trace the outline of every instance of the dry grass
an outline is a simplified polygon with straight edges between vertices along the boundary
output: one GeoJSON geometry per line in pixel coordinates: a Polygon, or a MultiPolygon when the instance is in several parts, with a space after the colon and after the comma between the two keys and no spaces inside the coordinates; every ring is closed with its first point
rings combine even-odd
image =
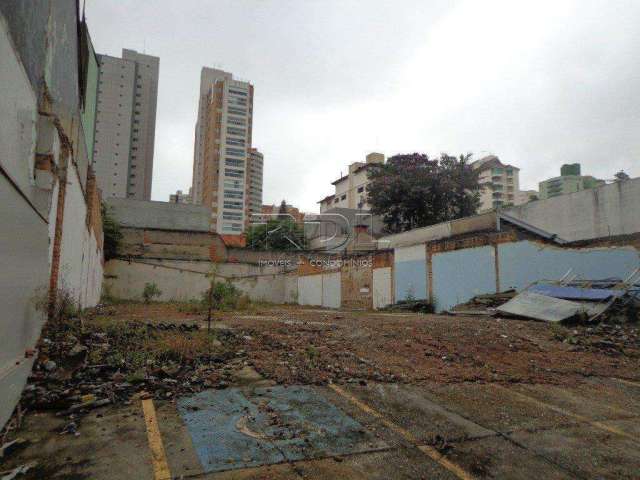
{"type": "Polygon", "coordinates": [[[215,332],[208,333],[204,332],[183,333],[173,332],[159,332],[154,336],[148,339],[145,343],[144,349],[149,352],[153,352],[154,356],[159,359],[176,361],[182,363],[188,363],[193,362],[205,356],[213,354],[220,349],[220,343],[216,337],[215,332]]]}

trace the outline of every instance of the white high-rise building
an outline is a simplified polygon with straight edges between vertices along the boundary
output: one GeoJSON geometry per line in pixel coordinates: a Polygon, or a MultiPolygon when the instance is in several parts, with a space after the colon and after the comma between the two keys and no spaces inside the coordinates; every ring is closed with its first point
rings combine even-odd
{"type": "Polygon", "coordinates": [[[201,71],[200,95],[195,133],[193,176],[193,202],[210,207],[212,211],[211,227],[213,231],[223,234],[240,235],[246,230],[251,212],[257,204],[261,204],[262,176],[262,155],[251,147],[253,107],[253,87],[250,83],[234,79],[231,73],[205,67],[201,71]],[[250,199],[260,191],[260,201],[250,199]],[[257,175],[258,169],[260,173],[259,179],[257,175]]]}
{"type": "Polygon", "coordinates": [[[98,54],[99,64],[99,72],[93,165],[104,198],[115,197],[149,200],[151,195],[159,67],[159,57],[141,54],[133,50],[123,49],[121,58],[98,54]]]}

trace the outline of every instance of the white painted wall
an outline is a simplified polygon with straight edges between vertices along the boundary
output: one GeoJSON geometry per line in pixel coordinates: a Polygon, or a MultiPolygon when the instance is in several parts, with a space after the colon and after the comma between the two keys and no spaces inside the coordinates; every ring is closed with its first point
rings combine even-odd
{"type": "Polygon", "coordinates": [[[385,268],[378,268],[373,270],[373,308],[377,310],[393,303],[392,294],[392,267],[387,267],[385,268]]]}
{"type": "Polygon", "coordinates": [[[309,276],[302,276],[298,277],[298,305],[307,305],[322,306],[322,275],[311,275],[309,276]]]}
{"type": "Polygon", "coordinates": [[[285,276],[285,292],[284,303],[294,304],[298,304],[298,277],[296,273],[292,273],[285,276]]]}
{"type": "Polygon", "coordinates": [[[62,235],[59,280],[59,288],[63,288],[72,293],[73,297],[82,308],[93,306],[99,302],[101,293],[103,270],[101,258],[102,254],[92,233],[87,229],[86,220],[87,209],[84,196],[73,164],[67,173],[67,178],[62,235]]]}
{"type": "MultiPolygon", "coordinates": [[[[212,272],[213,263],[198,261],[168,260],[148,260],[138,261],[110,260],[105,266],[105,288],[111,296],[123,299],[140,300],[146,283],[155,283],[162,293],[156,300],[165,301],[185,301],[195,299],[199,300],[204,292],[209,288],[210,281],[206,274],[212,272]]],[[[275,267],[261,267],[249,264],[216,264],[215,273],[219,282],[228,280],[253,301],[263,301],[281,304],[294,297],[295,291],[291,291],[292,284],[298,277],[279,272],[275,267]]]]}
{"type": "Polygon", "coordinates": [[[322,306],[328,308],[340,308],[341,302],[341,272],[333,272],[322,274],[322,306]]]}

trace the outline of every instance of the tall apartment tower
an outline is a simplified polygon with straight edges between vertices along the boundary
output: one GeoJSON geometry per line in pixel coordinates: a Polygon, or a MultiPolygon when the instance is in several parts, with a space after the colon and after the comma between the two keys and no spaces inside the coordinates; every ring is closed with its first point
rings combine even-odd
{"type": "Polygon", "coordinates": [[[133,50],[123,49],[121,58],[98,54],[99,64],[99,76],[93,165],[104,198],[114,197],[150,200],[151,194],[159,67],[159,57],[141,54],[133,50]]]}
{"type": "Polygon", "coordinates": [[[262,211],[262,199],[263,171],[263,165],[264,161],[263,154],[255,148],[251,148],[249,151],[248,160],[248,179],[246,192],[249,202],[249,211],[250,215],[261,215],[262,211]]]}
{"type": "MultiPolygon", "coordinates": [[[[252,133],[253,87],[250,83],[233,79],[232,74],[224,71],[203,67],[201,74],[200,95],[195,135],[193,175],[193,203],[206,205],[212,209],[211,230],[228,235],[241,235],[246,229],[249,222],[251,202],[252,183],[257,184],[257,177],[251,177],[251,165],[260,164],[260,173],[262,169],[262,155],[256,150],[250,158],[252,133]]],[[[262,185],[260,176],[260,193],[262,185]]]]}

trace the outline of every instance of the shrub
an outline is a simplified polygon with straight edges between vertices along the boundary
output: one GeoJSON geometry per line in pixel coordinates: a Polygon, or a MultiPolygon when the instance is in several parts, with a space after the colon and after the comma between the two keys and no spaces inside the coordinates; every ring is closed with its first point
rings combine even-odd
{"type": "Polygon", "coordinates": [[[103,248],[104,257],[105,261],[117,257],[121,242],[123,236],[118,223],[113,217],[108,207],[103,203],[101,207],[102,224],[104,237],[103,248]]]}
{"type": "Polygon", "coordinates": [[[209,306],[209,302],[211,302],[211,308],[215,310],[221,310],[236,309],[242,294],[230,281],[222,282],[212,281],[210,289],[202,293],[202,301],[204,305],[209,306]]]}
{"type": "Polygon", "coordinates": [[[49,294],[48,287],[42,287],[38,288],[34,295],[33,300],[36,310],[48,315],[50,320],[59,322],[73,318],[78,316],[80,312],[80,308],[71,291],[62,282],[61,286],[57,290],[52,304],[49,294]]]}
{"type": "Polygon", "coordinates": [[[142,295],[145,303],[151,302],[155,297],[159,297],[162,293],[154,282],[146,283],[142,295]]]}

